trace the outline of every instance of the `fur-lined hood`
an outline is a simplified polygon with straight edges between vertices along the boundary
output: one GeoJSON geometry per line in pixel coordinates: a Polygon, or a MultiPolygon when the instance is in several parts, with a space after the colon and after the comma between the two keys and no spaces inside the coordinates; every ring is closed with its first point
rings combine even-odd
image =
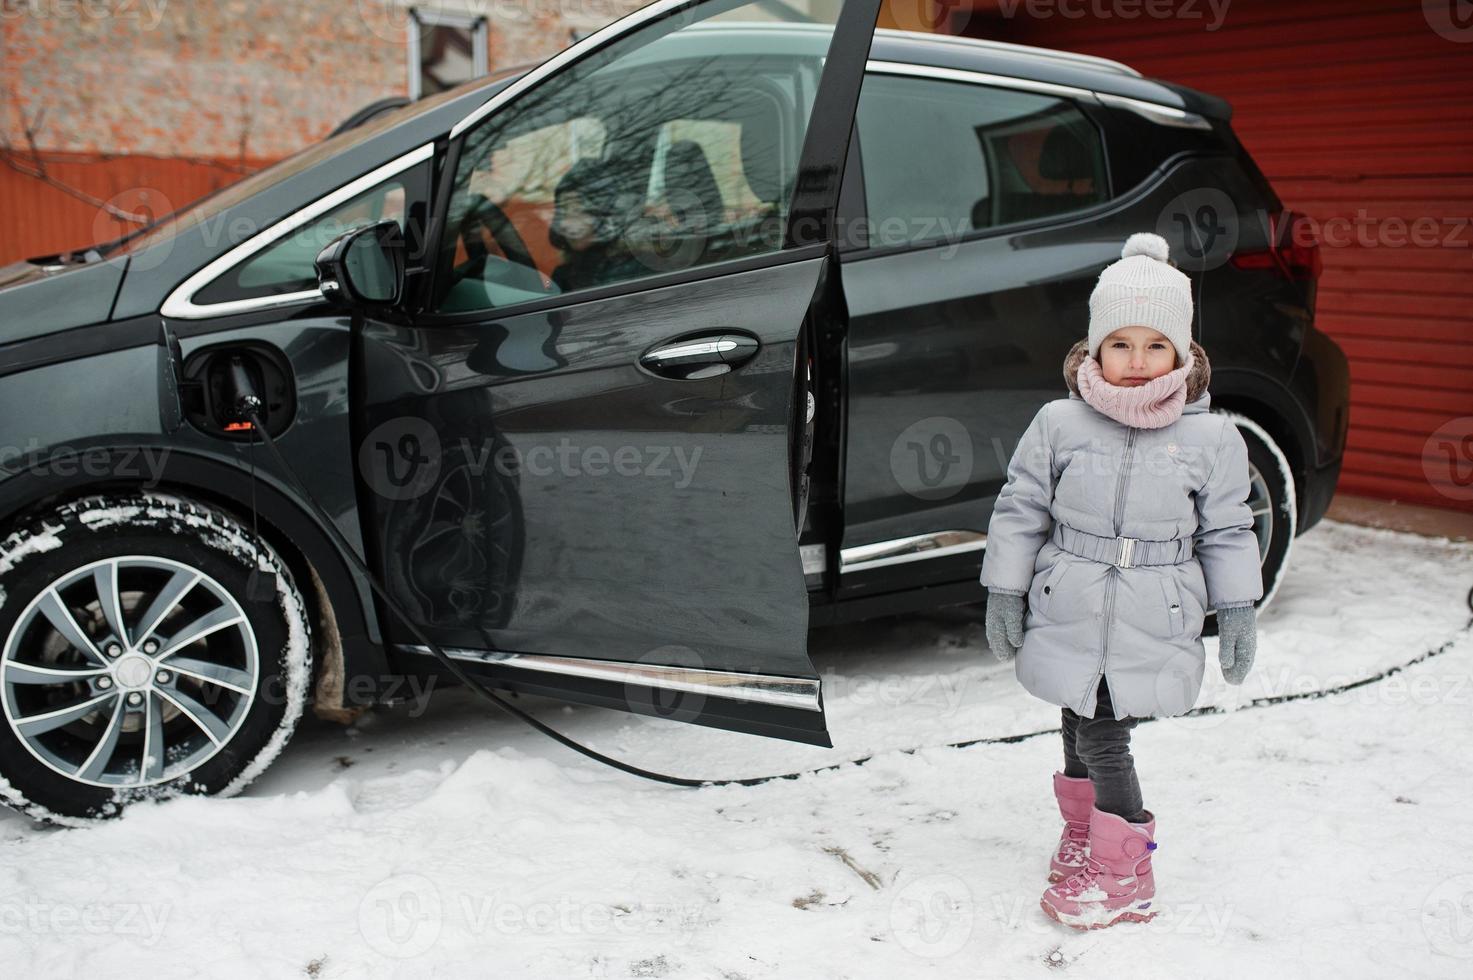
{"type": "MultiPolygon", "coordinates": [[[[1194,359],[1193,367],[1187,376],[1186,395],[1186,403],[1190,404],[1196,401],[1207,391],[1210,380],[1211,367],[1205,350],[1194,339],[1190,343],[1190,350],[1194,359]]],[[[1083,398],[1078,389],[1077,373],[1084,360],[1088,355],[1088,338],[1083,338],[1074,344],[1066,356],[1063,366],[1063,374],[1070,392],[1075,396],[1083,398]]]]}

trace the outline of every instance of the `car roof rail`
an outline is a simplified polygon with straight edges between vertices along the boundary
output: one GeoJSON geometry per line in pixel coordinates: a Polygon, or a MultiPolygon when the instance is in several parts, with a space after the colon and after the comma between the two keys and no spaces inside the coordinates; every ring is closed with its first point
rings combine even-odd
{"type": "MultiPolygon", "coordinates": [[[[1137,78],[1144,77],[1142,72],[1118,61],[1098,56],[1037,46],[955,35],[893,28],[875,28],[875,37],[953,45],[974,50],[990,50],[998,53],[1046,59],[1062,64],[1108,72],[1137,78]]],[[[830,30],[829,25],[799,21],[713,21],[697,23],[686,30],[706,31],[727,30],[735,28],[783,33],[806,32],[818,33],[830,30]]]]}
{"type": "Polygon", "coordinates": [[[884,36],[902,39],[923,40],[935,43],[963,45],[974,48],[979,47],[1003,53],[1042,58],[1134,77],[1143,77],[1141,72],[1121,62],[1099,56],[1010,42],[945,34],[889,28],[876,28],[874,32],[876,37],[884,36]]]}

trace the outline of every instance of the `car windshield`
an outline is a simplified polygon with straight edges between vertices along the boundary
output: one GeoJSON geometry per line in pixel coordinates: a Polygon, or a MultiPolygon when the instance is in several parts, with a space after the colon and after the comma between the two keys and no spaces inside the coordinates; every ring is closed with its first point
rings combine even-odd
{"type": "Polygon", "coordinates": [[[249,197],[362,143],[416,115],[430,111],[475,89],[506,81],[526,70],[528,66],[519,65],[495,74],[481,77],[381,114],[358,126],[310,145],[258,172],[221,188],[118,239],[96,246],[98,252],[105,256],[133,253],[175,236],[187,229],[206,222],[249,197]]]}

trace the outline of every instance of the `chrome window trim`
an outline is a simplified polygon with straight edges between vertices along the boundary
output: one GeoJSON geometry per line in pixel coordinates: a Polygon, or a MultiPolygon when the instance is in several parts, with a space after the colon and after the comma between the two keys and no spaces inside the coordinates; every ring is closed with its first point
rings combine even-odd
{"type": "Polygon", "coordinates": [[[947,44],[974,49],[982,49],[1082,65],[1136,77],[1143,77],[1141,72],[1121,62],[1103,57],[1036,46],[994,40],[890,28],[876,28],[874,36],[947,44]]]}
{"type": "Polygon", "coordinates": [[[1131,111],[1156,123],[1181,127],[1210,130],[1212,124],[1200,115],[1178,108],[1134,98],[1078,87],[990,73],[900,62],[872,60],[867,63],[867,71],[879,73],[985,85],[1076,99],[1097,100],[1106,105],[1131,111]]]}
{"type": "Polygon", "coordinates": [[[617,37],[683,7],[696,4],[702,0],[660,0],[636,10],[579,40],[521,76],[455,124],[449,135],[452,140],[509,101],[574,61],[578,60],[617,37]]]}
{"type": "Polygon", "coordinates": [[[1211,122],[1199,114],[1189,112],[1178,108],[1111,93],[1096,92],[1096,97],[1106,105],[1131,111],[1155,123],[1185,128],[1212,130],[1211,122]]]}
{"type": "Polygon", "coordinates": [[[1092,99],[1096,94],[1091,90],[1072,86],[976,71],[900,62],[870,60],[867,64],[867,71],[884,74],[901,75],[986,85],[1052,95],[1060,97],[1092,99]]]}
{"type": "Polygon", "coordinates": [[[975,530],[956,529],[911,536],[842,549],[840,555],[840,573],[844,574],[917,561],[949,556],[986,549],[986,534],[975,530]]]}
{"type": "MultiPolygon", "coordinates": [[[[902,29],[877,27],[873,32],[876,39],[885,38],[908,42],[948,45],[973,51],[989,51],[1048,60],[1071,65],[1082,66],[1138,78],[1143,77],[1141,72],[1121,62],[1093,55],[1001,41],[902,29]]],[[[743,24],[743,29],[775,34],[803,32],[833,31],[828,25],[756,21],[743,24]]],[[[708,22],[694,25],[688,30],[704,30],[715,26],[708,22]]]]}
{"type": "MultiPolygon", "coordinates": [[[[746,673],[657,664],[630,663],[582,658],[456,648],[441,648],[452,659],[476,663],[501,665],[543,673],[569,676],[760,703],[820,712],[819,696],[821,680],[815,679],[746,673]]],[[[397,649],[412,654],[433,656],[428,647],[416,644],[400,644],[397,649]]]]}
{"type": "Polygon", "coordinates": [[[387,179],[431,158],[434,150],[434,143],[427,143],[367,173],[309,204],[228,251],[188,277],[167,296],[160,309],[161,316],[179,319],[197,319],[290,305],[301,302],[322,300],[323,294],[317,289],[201,305],[193,302],[194,295],[221,275],[294,230],[387,179]]]}

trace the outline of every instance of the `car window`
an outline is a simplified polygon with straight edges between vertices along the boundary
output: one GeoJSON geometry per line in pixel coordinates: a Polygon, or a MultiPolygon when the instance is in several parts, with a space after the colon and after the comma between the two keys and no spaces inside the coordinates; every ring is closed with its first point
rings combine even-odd
{"type": "Polygon", "coordinates": [[[470,130],[457,165],[441,247],[434,310],[448,313],[487,309],[782,249],[806,122],[831,35],[819,24],[779,50],[744,21],[764,19],[764,3],[736,5],[720,18],[677,29],[628,53],[582,61],[504,107],[470,130]]]}
{"type": "Polygon", "coordinates": [[[395,220],[404,229],[406,191],[402,175],[397,175],[349,200],[315,220],[306,223],[219,276],[194,295],[193,301],[198,304],[209,304],[311,290],[318,284],[313,260],[323,248],[346,231],[384,220],[395,220]]]}
{"type": "Polygon", "coordinates": [[[864,80],[856,121],[861,141],[870,246],[877,247],[955,238],[970,231],[1073,212],[1107,200],[1103,144],[1095,127],[1072,102],[1056,97],[960,82],[870,73],[864,80]]]}

